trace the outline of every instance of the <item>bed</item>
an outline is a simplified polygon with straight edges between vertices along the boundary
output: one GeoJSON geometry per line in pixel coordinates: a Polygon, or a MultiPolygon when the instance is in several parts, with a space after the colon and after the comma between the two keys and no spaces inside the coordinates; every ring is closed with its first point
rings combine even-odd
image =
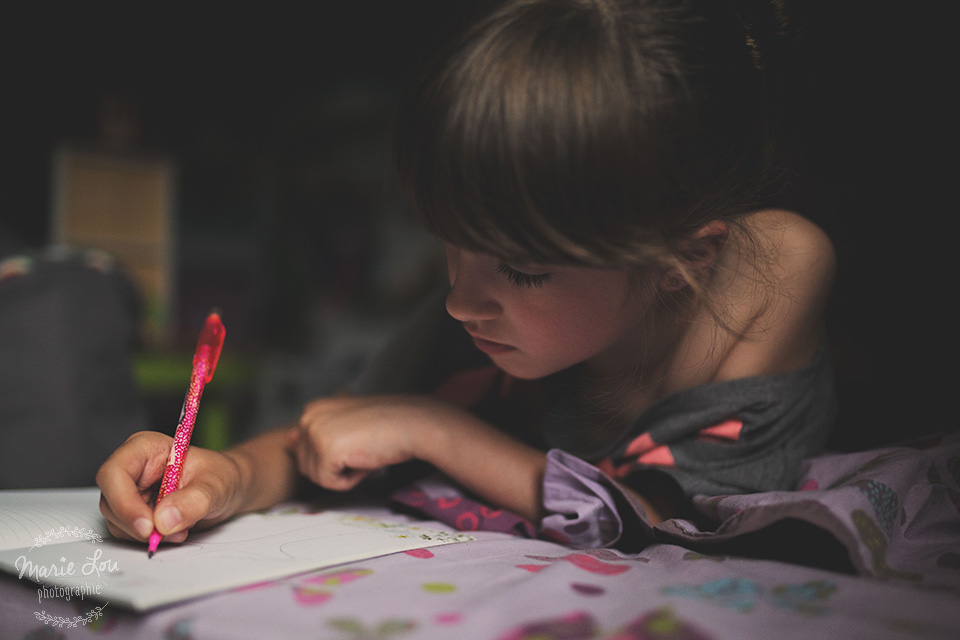
{"type": "MultiPolygon", "coordinates": [[[[139,614],[108,606],[96,613],[95,600],[47,599],[40,610],[36,589],[12,575],[0,576],[0,639],[139,638],[179,640],[290,638],[351,639],[479,639],[502,640],[687,638],[691,639],[792,638],[960,638],[960,436],[951,433],[883,449],[821,456],[805,461],[796,490],[736,496],[701,496],[695,501],[703,521],[673,520],[643,532],[648,542],[642,548],[625,550],[622,544],[580,549],[503,512],[475,503],[438,478],[424,480],[380,501],[358,500],[337,505],[353,512],[470,531],[472,541],[407,551],[256,584],[139,614]]],[[[315,509],[317,505],[297,503],[292,508],[315,509]]]]}

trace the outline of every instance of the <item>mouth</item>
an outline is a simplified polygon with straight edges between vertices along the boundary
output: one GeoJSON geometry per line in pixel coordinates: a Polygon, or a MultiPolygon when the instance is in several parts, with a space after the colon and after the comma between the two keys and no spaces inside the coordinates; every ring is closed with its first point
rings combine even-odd
{"type": "Polygon", "coordinates": [[[489,355],[497,355],[506,353],[517,350],[516,348],[509,345],[485,339],[471,333],[471,336],[476,347],[481,351],[489,355]]]}

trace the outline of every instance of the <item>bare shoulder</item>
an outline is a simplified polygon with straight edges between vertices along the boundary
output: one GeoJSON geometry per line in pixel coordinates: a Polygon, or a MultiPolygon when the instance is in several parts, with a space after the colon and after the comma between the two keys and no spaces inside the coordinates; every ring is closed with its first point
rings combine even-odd
{"type": "Polygon", "coordinates": [[[719,373],[719,378],[728,379],[794,370],[811,363],[821,345],[823,317],[836,270],[836,258],[833,244],[822,228],[800,215],[784,210],[768,210],[752,214],[745,222],[757,251],[756,267],[761,274],[762,286],[752,287],[754,304],[745,305],[750,310],[749,329],[742,334],[727,354],[719,373]]]}
{"type": "Polygon", "coordinates": [[[833,244],[825,232],[810,220],[790,211],[768,210],[751,215],[747,223],[759,245],[759,250],[768,258],[769,274],[777,284],[784,288],[782,294],[813,295],[831,286],[836,267],[836,258],[833,244]]]}

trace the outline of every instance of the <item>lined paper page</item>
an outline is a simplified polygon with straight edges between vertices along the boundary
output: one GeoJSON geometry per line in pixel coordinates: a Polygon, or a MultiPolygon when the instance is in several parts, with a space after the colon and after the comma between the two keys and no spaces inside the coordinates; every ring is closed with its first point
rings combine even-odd
{"type": "MultiPolygon", "coordinates": [[[[110,535],[99,509],[99,489],[89,488],[45,490],[14,490],[0,491],[0,550],[21,548],[33,546],[37,538],[64,527],[71,529],[79,529],[98,534],[106,539],[110,535]]],[[[60,537],[48,536],[47,543],[54,544],[76,542],[78,538],[65,535],[60,537]]]]}

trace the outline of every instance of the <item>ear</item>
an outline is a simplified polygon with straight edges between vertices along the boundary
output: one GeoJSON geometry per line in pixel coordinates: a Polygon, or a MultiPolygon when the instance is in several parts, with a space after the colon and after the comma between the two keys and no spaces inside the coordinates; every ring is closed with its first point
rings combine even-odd
{"type": "Polygon", "coordinates": [[[668,292],[680,290],[691,284],[690,280],[694,280],[698,284],[704,284],[711,268],[715,265],[729,236],[729,229],[726,222],[719,220],[713,220],[702,226],[681,243],[679,255],[682,268],[668,268],[662,277],[660,285],[663,290],[668,292]]]}

